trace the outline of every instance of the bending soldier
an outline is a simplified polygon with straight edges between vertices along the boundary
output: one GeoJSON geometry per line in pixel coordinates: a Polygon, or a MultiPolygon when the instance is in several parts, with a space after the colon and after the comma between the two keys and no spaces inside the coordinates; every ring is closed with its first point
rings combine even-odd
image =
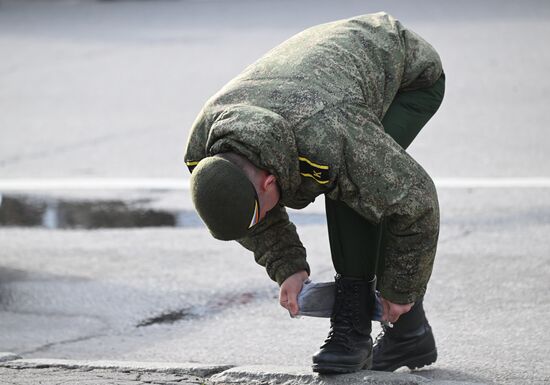
{"type": "Polygon", "coordinates": [[[191,193],[196,209],[214,237],[223,240],[236,240],[254,253],[255,259],[280,286],[280,303],[293,314],[298,313],[297,296],[310,273],[305,250],[284,208],[303,208],[324,193],[332,259],[336,272],[336,297],[328,338],[313,358],[313,370],[322,373],[350,372],[362,369],[394,370],[402,366],[419,367],[433,363],[437,356],[433,335],[424,313],[422,301],[432,269],[439,231],[439,207],[434,184],[425,171],[405,150],[438,108],[443,98],[445,81],[439,56],[429,44],[388,14],[377,13],[316,26],[301,32],[272,50],[229,83],[206,103],[193,125],[184,158],[191,171],[191,193]],[[393,329],[383,328],[374,345],[371,338],[371,313],[375,287],[381,292],[385,320],[395,323],[393,329]]]}

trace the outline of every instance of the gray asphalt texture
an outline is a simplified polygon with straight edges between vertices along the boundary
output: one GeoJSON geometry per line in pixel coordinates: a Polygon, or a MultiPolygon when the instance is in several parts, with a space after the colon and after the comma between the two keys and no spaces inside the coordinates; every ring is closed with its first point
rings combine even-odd
{"type": "MultiPolygon", "coordinates": [[[[326,337],[329,321],[322,319],[292,319],[278,306],[276,285],[268,280],[265,273],[239,245],[214,241],[204,228],[184,229],[68,231],[12,228],[1,230],[2,265],[0,269],[1,347],[26,357],[155,361],[245,364],[309,365],[311,356],[326,337]]],[[[505,384],[529,383],[542,384],[550,379],[547,357],[550,353],[548,282],[550,270],[547,239],[550,207],[545,190],[441,190],[442,228],[437,261],[426,299],[426,308],[438,342],[439,356],[438,364],[415,373],[429,378],[505,384]]],[[[314,280],[330,280],[334,273],[330,260],[325,226],[321,224],[300,225],[299,232],[308,250],[314,280]]]]}
{"type": "MultiPolygon", "coordinates": [[[[205,100],[252,61],[279,42],[310,25],[367,12],[387,10],[429,40],[440,51],[448,78],[445,104],[412,145],[409,152],[435,177],[505,176],[510,177],[550,176],[548,148],[550,60],[547,38],[550,34],[550,5],[543,1],[429,2],[230,1],[101,2],[89,1],[0,1],[0,178],[55,177],[187,177],[182,154],[188,128],[205,100]]],[[[250,365],[310,366],[310,356],[321,345],[328,331],[328,320],[310,319],[291,320],[277,302],[278,290],[248,253],[236,244],[214,241],[202,227],[173,229],[59,230],[8,227],[0,230],[0,351],[11,351],[24,357],[215,363],[250,365]]],[[[424,378],[502,384],[550,384],[550,241],[550,195],[548,189],[441,189],[442,236],[425,304],[438,344],[438,363],[413,373],[424,378]]],[[[304,214],[294,213],[297,222],[310,215],[299,227],[316,281],[330,280],[334,276],[320,201],[304,214]]],[[[190,206],[184,193],[174,205],[190,206]]]]}
{"type": "Polygon", "coordinates": [[[159,373],[142,373],[126,372],[115,369],[95,369],[91,370],[87,369],[82,370],[78,369],[48,368],[19,369],[13,368],[0,367],[0,378],[2,378],[2,384],[9,385],[36,384],[38,380],[41,385],[56,385],[66,383],[70,384],[91,385],[107,384],[128,385],[160,384],[171,385],[176,384],[181,385],[204,384],[204,379],[183,375],[183,376],[171,374],[159,373]]]}
{"type": "Polygon", "coordinates": [[[41,359],[27,359],[10,357],[6,354],[0,352],[0,378],[3,384],[13,384],[22,385],[39,383],[46,385],[74,383],[75,384],[89,385],[114,384],[121,385],[126,384],[130,385],[149,384],[177,384],[181,385],[202,384],[206,382],[206,378],[229,369],[230,367],[218,365],[207,365],[152,363],[106,361],[88,361],[41,359]]]}
{"type": "Polygon", "coordinates": [[[447,77],[446,98],[440,110],[411,147],[410,152],[433,176],[550,176],[547,148],[541,141],[547,134],[550,118],[547,112],[550,77],[546,76],[550,61],[547,38],[550,34],[550,6],[546,0],[506,1],[499,0],[444,2],[434,0],[414,1],[290,1],[242,0],[220,1],[24,1],[2,0],[0,15],[0,126],[3,134],[0,143],[0,174],[1,178],[106,176],[121,177],[188,177],[183,162],[183,149],[189,128],[204,102],[244,68],[278,43],[312,25],[360,14],[384,10],[393,14],[432,43],[441,54],[447,77]]]}

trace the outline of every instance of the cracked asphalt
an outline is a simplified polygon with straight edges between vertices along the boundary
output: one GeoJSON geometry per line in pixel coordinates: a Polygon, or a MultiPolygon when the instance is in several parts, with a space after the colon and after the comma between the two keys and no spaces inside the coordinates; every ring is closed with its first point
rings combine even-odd
{"type": "Polygon", "coordinates": [[[126,372],[117,370],[99,369],[75,369],[69,370],[62,368],[36,368],[23,370],[15,368],[0,367],[0,376],[2,379],[2,383],[8,385],[35,384],[38,378],[40,384],[47,385],[57,385],[63,383],[69,383],[85,385],[110,384],[125,385],[158,384],[173,385],[171,384],[188,385],[205,384],[205,380],[194,376],[160,373],[144,373],[126,372]]]}

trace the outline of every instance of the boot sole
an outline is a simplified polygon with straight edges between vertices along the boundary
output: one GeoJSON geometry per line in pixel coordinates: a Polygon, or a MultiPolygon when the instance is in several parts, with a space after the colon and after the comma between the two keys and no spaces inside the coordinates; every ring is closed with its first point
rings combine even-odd
{"type": "Polygon", "coordinates": [[[360,370],[367,370],[372,368],[373,360],[372,353],[363,363],[355,365],[340,365],[327,363],[325,364],[312,364],[312,370],[320,374],[334,374],[351,373],[356,372],[360,370]]]}
{"type": "Polygon", "coordinates": [[[385,369],[375,369],[377,370],[381,370],[393,372],[399,368],[405,366],[412,370],[419,369],[432,364],[436,362],[437,358],[437,351],[436,349],[432,351],[423,355],[419,356],[403,361],[398,364],[396,364],[385,369]]]}

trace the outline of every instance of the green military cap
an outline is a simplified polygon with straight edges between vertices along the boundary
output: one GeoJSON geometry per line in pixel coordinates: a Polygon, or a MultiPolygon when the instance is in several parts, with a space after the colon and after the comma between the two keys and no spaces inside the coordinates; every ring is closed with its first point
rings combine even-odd
{"type": "Polygon", "coordinates": [[[254,186],[245,173],[238,167],[229,161],[219,157],[207,157],[200,161],[193,170],[190,181],[191,195],[192,200],[199,215],[213,236],[221,240],[233,240],[243,238],[246,234],[248,229],[259,221],[259,201],[254,186]]]}

